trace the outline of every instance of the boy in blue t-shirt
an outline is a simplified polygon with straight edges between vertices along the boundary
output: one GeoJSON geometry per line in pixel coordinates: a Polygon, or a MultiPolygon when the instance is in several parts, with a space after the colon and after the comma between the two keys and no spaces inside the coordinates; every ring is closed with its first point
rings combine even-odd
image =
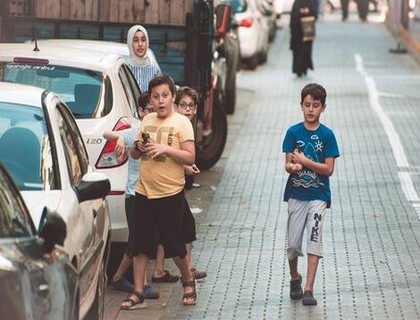
{"type": "Polygon", "coordinates": [[[286,156],[285,168],[289,175],[284,194],[284,201],[288,201],[288,221],[287,230],[288,242],[287,253],[291,278],[290,287],[290,298],[295,299],[302,299],[303,305],[316,305],[317,302],[313,295],[313,289],[318,263],[322,255],[322,226],[326,209],[330,207],[331,201],[331,196],[329,178],[334,172],[335,158],[339,157],[339,151],[335,136],[332,130],[320,123],[319,119],[326,107],[326,91],[320,84],[310,83],[301,90],[301,105],[304,121],[292,126],[287,130],[283,143],[282,149],[286,156]],[[302,241],[305,228],[307,232],[306,236],[307,266],[307,276],[304,293],[301,286],[302,278],[298,271],[298,256],[303,256],[302,249],[302,241]]]}

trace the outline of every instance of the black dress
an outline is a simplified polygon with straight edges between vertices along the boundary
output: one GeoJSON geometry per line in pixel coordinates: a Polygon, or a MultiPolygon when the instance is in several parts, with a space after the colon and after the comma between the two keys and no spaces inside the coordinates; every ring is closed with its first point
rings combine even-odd
{"type": "Polygon", "coordinates": [[[295,0],[292,8],[290,22],[290,29],[291,33],[290,48],[293,53],[293,62],[292,71],[299,77],[306,74],[308,69],[313,70],[312,53],[312,45],[313,41],[303,41],[303,35],[301,19],[303,17],[315,17],[315,11],[311,0],[295,0]]]}

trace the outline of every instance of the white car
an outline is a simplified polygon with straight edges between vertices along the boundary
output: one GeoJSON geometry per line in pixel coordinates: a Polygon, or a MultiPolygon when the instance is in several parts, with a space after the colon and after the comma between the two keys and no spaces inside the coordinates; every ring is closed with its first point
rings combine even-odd
{"type": "Polygon", "coordinates": [[[126,220],[124,199],[127,179],[127,158],[120,162],[114,154],[115,143],[106,142],[103,136],[104,132],[110,130],[123,130],[140,121],[137,112],[137,102],[140,92],[137,82],[128,67],[125,60],[120,55],[72,48],[65,48],[57,45],[40,42],[36,47],[34,43],[0,43],[0,81],[28,84],[52,90],[60,95],[72,111],[81,132],[91,160],[95,167],[96,171],[104,173],[111,181],[111,191],[108,197],[112,224],[112,230],[111,237],[112,241],[126,242],[128,237],[128,228],[126,220]],[[34,51],[35,46],[38,51],[34,51]]]}
{"type": "MultiPolygon", "coordinates": [[[[46,44],[50,46],[61,46],[67,48],[73,48],[91,51],[106,53],[113,53],[123,57],[126,61],[129,57],[129,52],[127,44],[118,42],[110,41],[95,40],[77,39],[46,39],[44,40],[38,40],[38,45],[42,46],[42,45],[46,44]]],[[[148,56],[150,59],[152,64],[158,64],[155,56],[152,50],[148,47],[148,56]]]]}
{"type": "MultiPolygon", "coordinates": [[[[46,209],[60,215],[67,227],[67,236],[63,246],[78,274],[79,290],[79,315],[82,320],[87,314],[89,319],[101,319],[102,317],[110,241],[110,221],[108,204],[105,198],[110,189],[109,179],[103,174],[94,171],[74,117],[62,99],[52,91],[25,85],[0,82],[0,159],[17,185],[27,205],[34,224],[39,225],[46,209]]],[[[27,64],[26,69],[38,68],[27,64]]]]}
{"type": "Polygon", "coordinates": [[[238,33],[240,45],[241,58],[247,65],[251,69],[255,69],[257,65],[266,61],[269,47],[269,32],[270,28],[268,20],[257,8],[255,0],[230,0],[230,3],[234,12],[235,23],[238,25],[238,33]]]}

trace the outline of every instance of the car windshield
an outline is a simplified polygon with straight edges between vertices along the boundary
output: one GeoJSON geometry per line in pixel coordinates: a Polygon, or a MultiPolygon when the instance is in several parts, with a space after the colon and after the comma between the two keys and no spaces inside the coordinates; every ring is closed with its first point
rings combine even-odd
{"type": "Polygon", "coordinates": [[[55,189],[55,184],[51,151],[51,146],[47,132],[47,128],[44,116],[41,109],[24,105],[0,102],[0,159],[10,174],[20,190],[34,190],[55,189]]]}
{"type": "Polygon", "coordinates": [[[23,63],[7,63],[1,66],[3,71],[2,81],[26,84],[48,89],[59,94],[70,108],[76,118],[92,118],[96,114],[100,98],[100,92],[102,80],[102,74],[99,72],[83,69],[51,65],[43,63],[38,64],[21,62],[23,63]]]}
{"type": "Polygon", "coordinates": [[[245,0],[230,0],[230,3],[233,10],[233,13],[240,13],[245,12],[247,8],[245,0]]]}

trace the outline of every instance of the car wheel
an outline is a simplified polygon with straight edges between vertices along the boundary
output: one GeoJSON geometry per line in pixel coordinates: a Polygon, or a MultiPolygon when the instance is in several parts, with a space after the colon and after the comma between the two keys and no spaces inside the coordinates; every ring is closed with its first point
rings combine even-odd
{"type": "Polygon", "coordinates": [[[228,91],[226,91],[225,100],[225,109],[227,114],[233,114],[235,110],[236,98],[236,78],[232,88],[228,91]]]}
{"type": "Polygon", "coordinates": [[[247,62],[247,67],[252,70],[255,70],[258,65],[258,57],[259,59],[258,54],[257,52],[253,57],[249,58],[247,62]]]}
{"type": "Polygon", "coordinates": [[[259,54],[259,63],[262,64],[266,63],[267,61],[268,54],[268,50],[269,49],[265,50],[260,53],[259,54]]]}
{"type": "Polygon", "coordinates": [[[222,153],[223,152],[227,137],[227,120],[226,115],[223,104],[221,98],[221,91],[220,87],[215,89],[215,98],[213,107],[212,124],[212,128],[211,133],[203,137],[202,145],[197,148],[196,155],[196,163],[200,170],[205,170],[210,168],[215,165],[220,158],[222,153]]]}

